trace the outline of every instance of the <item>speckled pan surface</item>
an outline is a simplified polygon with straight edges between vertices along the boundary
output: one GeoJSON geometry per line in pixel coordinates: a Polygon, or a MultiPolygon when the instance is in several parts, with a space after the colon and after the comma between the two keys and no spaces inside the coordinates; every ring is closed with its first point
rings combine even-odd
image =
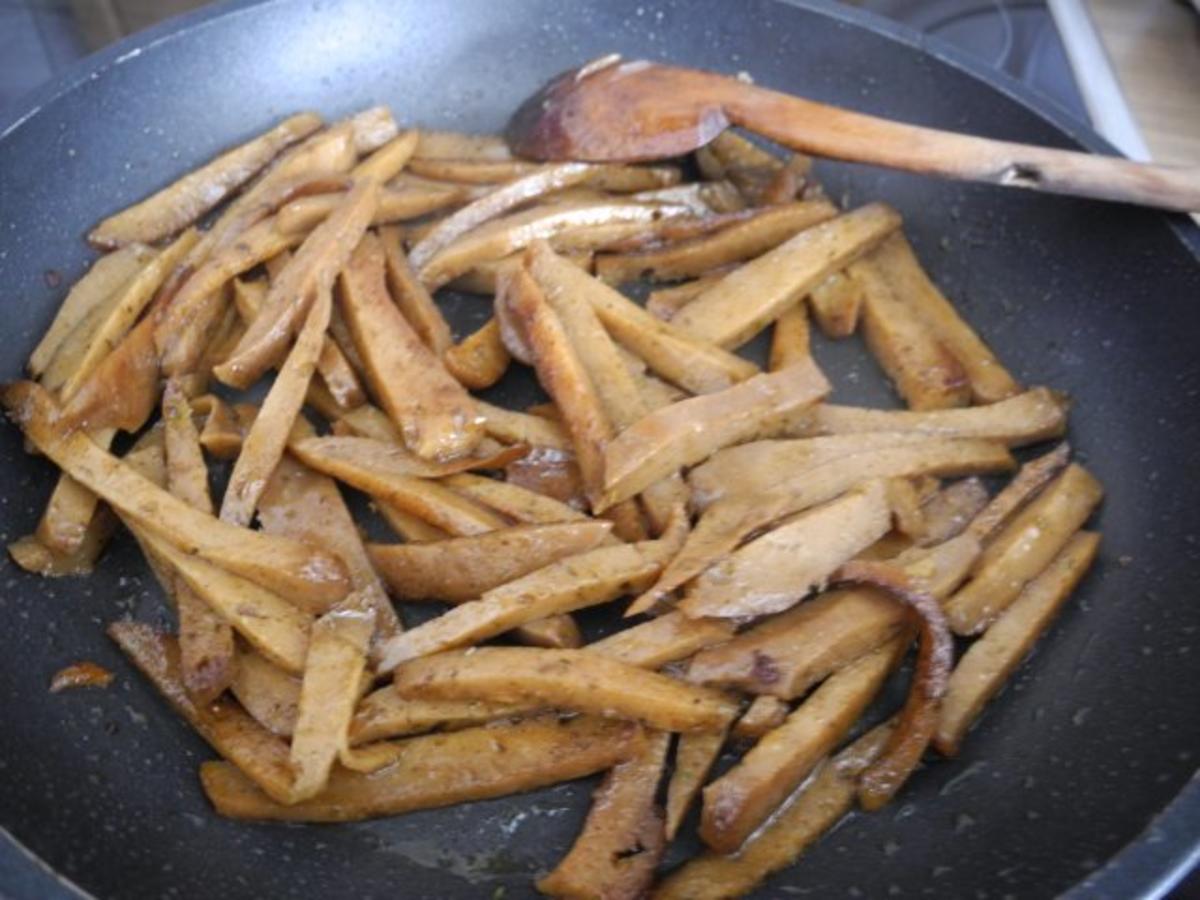
{"type": "MultiPolygon", "coordinates": [[[[822,165],[821,176],[835,197],[886,200],[899,208],[927,266],[1022,379],[1069,390],[1077,399],[1071,439],[1110,491],[1100,521],[1105,535],[1101,562],[1047,639],[972,735],[960,760],[927,765],[887,811],[847,823],[764,889],[761,896],[1051,897],[1075,885],[1136,839],[1137,843],[1094,883],[1089,895],[1132,896],[1148,891],[1187,857],[1200,831],[1200,795],[1195,785],[1147,835],[1143,829],[1185,789],[1200,752],[1195,686],[1200,682],[1200,491],[1191,469],[1200,437],[1200,267],[1195,226],[1133,209],[932,181],[848,166],[822,165]]],[[[0,378],[14,378],[58,300],[90,256],[80,237],[89,224],[289,112],[312,107],[331,116],[384,101],[405,121],[463,129],[497,129],[516,102],[555,72],[610,50],[753,74],[759,82],[915,122],[1058,146],[1094,143],[980,78],[944,50],[927,51],[893,30],[852,14],[767,2],[609,0],[603,3],[355,0],[277,1],[206,13],[141,37],[85,64],[0,133],[0,280],[4,323],[0,378]]],[[[91,580],[41,582],[0,561],[0,825],[63,876],[99,897],[521,897],[569,845],[586,809],[589,783],[377,823],[319,827],[256,826],[219,820],[206,807],[194,770],[209,754],[104,639],[101,626],[115,617],[162,618],[156,586],[128,541],[118,541],[91,580]],[[47,695],[48,678],[58,667],[86,657],[119,674],[108,691],[47,695]]],[[[48,465],[24,455],[15,429],[0,428],[0,535],[8,541],[31,527],[51,484],[48,465]]],[[[854,341],[817,349],[844,402],[889,403],[874,367],[854,341]]],[[[66,893],[0,837],[0,896],[66,893]]],[[[457,297],[447,304],[453,324],[463,331],[486,313],[478,301],[457,297]]],[[[512,381],[497,390],[509,402],[533,396],[530,381],[512,381]]]]}

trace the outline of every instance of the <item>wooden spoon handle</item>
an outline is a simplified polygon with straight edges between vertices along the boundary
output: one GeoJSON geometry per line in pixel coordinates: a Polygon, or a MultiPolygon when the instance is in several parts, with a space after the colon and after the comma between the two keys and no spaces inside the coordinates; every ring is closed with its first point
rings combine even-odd
{"type": "Polygon", "coordinates": [[[1153,206],[1183,212],[1200,211],[1200,168],[1137,164],[1124,159],[994,140],[895,122],[748,85],[719,75],[721,105],[730,122],[797,150],[814,155],[960,179],[1153,206]]]}

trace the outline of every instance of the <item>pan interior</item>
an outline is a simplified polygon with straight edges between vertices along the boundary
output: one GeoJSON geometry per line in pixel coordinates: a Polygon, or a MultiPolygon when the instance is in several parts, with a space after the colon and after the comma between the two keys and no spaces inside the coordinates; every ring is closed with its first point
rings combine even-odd
{"type": "MultiPolygon", "coordinates": [[[[832,195],[852,205],[879,198],[899,208],[923,262],[1020,379],[1069,391],[1075,400],[1071,440],[1106,486],[1101,561],[1046,639],[968,740],[961,759],[927,765],[891,807],[841,828],[767,885],[762,896],[1050,897],[1079,880],[1135,836],[1195,771],[1200,732],[1191,686],[1200,681],[1199,612],[1193,597],[1200,553],[1200,492],[1188,474],[1192,447],[1200,443],[1200,356],[1196,352],[1200,266],[1163,216],[1129,208],[935,181],[859,167],[822,164],[818,173],[832,195]]],[[[496,130],[516,103],[551,74],[611,51],[752,75],[759,83],[909,121],[1054,146],[1076,146],[1047,119],[939,57],[820,12],[768,0],[582,4],[465,0],[436,10],[413,0],[323,0],[319,4],[266,3],[219,15],[110,63],[61,94],[0,141],[0,277],[7,299],[2,376],[14,379],[62,294],[51,282],[77,278],[89,256],[80,237],[88,225],[287,113],[312,107],[331,117],[374,103],[388,103],[402,121],[465,130],[496,130]]],[[[354,896],[521,897],[567,848],[585,813],[589,783],[361,825],[302,827],[250,825],[219,820],[205,805],[194,771],[210,754],[103,638],[102,625],[122,615],[165,622],[155,583],[130,542],[121,539],[89,580],[43,581],[0,561],[0,611],[6,623],[0,690],[7,725],[0,729],[0,824],[72,881],[98,896],[354,896]],[[45,694],[54,670],[88,658],[119,673],[109,691],[45,694]]],[[[30,530],[52,483],[50,466],[24,454],[15,428],[0,429],[2,536],[9,541],[30,530]]],[[[857,340],[819,349],[841,403],[891,403],[857,340]]],[[[486,310],[476,298],[450,297],[444,306],[459,335],[481,322],[486,310]]],[[[500,401],[520,402],[534,389],[527,379],[499,389],[500,401]]]]}

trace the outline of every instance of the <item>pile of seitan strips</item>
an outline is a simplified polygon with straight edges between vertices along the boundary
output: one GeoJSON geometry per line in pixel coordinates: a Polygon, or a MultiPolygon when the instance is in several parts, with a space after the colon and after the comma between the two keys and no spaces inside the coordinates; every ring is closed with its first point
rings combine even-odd
{"type": "Polygon", "coordinates": [[[1102,490],[1061,444],[1018,468],[1010,450],[1063,436],[1067,404],[1048,388],[1023,389],[923,272],[892,209],[877,202],[844,212],[825,197],[802,157],[783,160],[730,132],[676,167],[516,161],[498,138],[399,128],[385,107],[330,124],[299,114],[94,227],[89,241],[106,252],[74,286],[28,362],[31,379],[4,387],[2,402],[31,445],[62,470],[36,532],[9,547],[20,566],[52,577],[89,572],[118,521],[132,532],[177,613],[175,635],[126,620],[108,633],[222,758],[201,766],[203,789],[224,816],[328,822],[386,815],[498,796],[607,771],[574,848],[537,886],[559,897],[731,897],[785,866],[857,804],[870,811],[888,802],[930,749],[949,755],[1060,608],[1097,553],[1098,534],[1082,530],[1102,490]],[[832,339],[859,333],[908,409],[885,412],[826,403],[831,387],[809,353],[810,318],[832,339]],[[550,401],[521,411],[476,398],[515,365],[531,366],[550,401]],[[486,325],[456,343],[435,299],[440,288],[475,293],[494,310],[486,325]],[[706,852],[653,885],[659,860],[695,802],[706,852]],[[338,484],[366,493],[399,540],[366,544],[338,484]],[[625,598],[623,628],[585,645],[571,613],[625,598]],[[905,704],[870,723],[862,716],[911,649],[916,655],[905,704]],[[406,631],[391,601],[447,603],[446,611],[406,631]],[[766,328],[772,333],[766,370],[735,352],[766,328]],[[618,288],[645,279],[661,285],[640,305],[618,288]],[[210,494],[210,466],[232,464],[220,502],[210,494]],[[995,497],[974,476],[1017,471],[995,497]],[[256,406],[236,395],[274,373],[256,406]],[[718,778],[709,772],[724,751],[738,757],[718,778]]]}

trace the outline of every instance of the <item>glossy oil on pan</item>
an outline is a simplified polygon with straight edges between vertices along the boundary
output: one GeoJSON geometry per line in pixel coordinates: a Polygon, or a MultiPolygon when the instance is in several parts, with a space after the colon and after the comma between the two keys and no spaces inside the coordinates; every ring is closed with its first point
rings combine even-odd
{"type": "MultiPolygon", "coordinates": [[[[1200,484],[1192,474],[1200,437],[1200,238],[1190,221],[1118,206],[935,181],[859,167],[822,164],[820,176],[833,196],[854,203],[880,198],[896,206],[929,269],[1020,378],[1069,390],[1077,400],[1070,439],[1109,491],[1099,524],[1105,535],[1101,561],[1051,632],[968,741],[960,759],[929,764],[882,814],[856,817],[766,884],[761,896],[1051,897],[1089,880],[1088,896],[1136,897],[1160,890],[1194,853],[1200,830],[1200,788],[1188,788],[1200,747],[1195,685],[1200,684],[1200,484]]],[[[84,63],[0,127],[0,298],[3,315],[0,378],[15,378],[64,289],[90,258],[81,238],[84,228],[286,114],[311,107],[330,117],[374,103],[389,103],[401,121],[468,130],[496,130],[518,101],[558,71],[610,51],[753,75],[759,83],[921,124],[1056,146],[1103,146],[1012,85],[988,82],[954,54],[867,18],[820,4],[537,0],[424,3],[413,0],[280,1],[217,7],[131,39],[84,63]]],[[[195,765],[210,754],[103,637],[102,624],[124,615],[165,622],[157,589],[129,540],[121,540],[89,580],[42,581],[0,562],[0,825],[45,866],[0,834],[0,895],[70,895],[69,881],[99,897],[521,897],[569,846],[585,812],[590,783],[366,824],[301,827],[251,825],[217,819],[200,794],[195,765]],[[118,673],[110,690],[47,695],[50,674],[79,658],[94,660],[118,673]]],[[[0,533],[9,541],[30,528],[51,485],[49,465],[24,454],[16,429],[0,428],[0,533]]],[[[862,352],[851,342],[819,351],[843,402],[889,403],[874,370],[851,374],[862,352]]],[[[460,332],[484,320],[486,305],[464,296],[448,300],[447,314],[460,332]]],[[[496,396],[511,403],[532,395],[532,381],[508,380],[496,396]]]]}

